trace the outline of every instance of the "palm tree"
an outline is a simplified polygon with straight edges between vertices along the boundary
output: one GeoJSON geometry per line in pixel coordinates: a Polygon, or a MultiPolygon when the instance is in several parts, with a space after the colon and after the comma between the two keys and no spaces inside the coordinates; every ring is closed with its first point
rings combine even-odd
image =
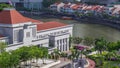
{"type": "Polygon", "coordinates": [[[58,49],[54,49],[54,50],[51,54],[52,58],[56,60],[58,60],[60,57],[60,51],[58,49]]]}
{"type": "Polygon", "coordinates": [[[40,56],[43,62],[44,65],[45,63],[45,59],[48,58],[48,49],[44,47],[39,48],[41,49],[41,55],[40,56]]]}
{"type": "Polygon", "coordinates": [[[95,50],[98,50],[100,52],[98,53],[102,55],[102,51],[106,50],[107,45],[106,47],[107,43],[107,41],[103,38],[98,38],[100,39],[96,39],[95,42],[95,48],[94,46],[95,50]]]}
{"type": "Polygon", "coordinates": [[[67,59],[67,53],[62,52],[61,55],[62,58],[63,56],[64,60],[64,62],[66,57],[67,59]]]}
{"type": "MultiPolygon", "coordinates": [[[[100,39],[96,39],[95,42],[95,47],[94,47],[96,51],[97,49],[100,55],[100,58],[104,57],[102,56],[102,52],[105,50],[106,50],[107,41],[103,38],[98,38],[100,39]]],[[[103,63],[103,60],[101,58],[100,60],[100,65],[104,64],[103,63]]]]}

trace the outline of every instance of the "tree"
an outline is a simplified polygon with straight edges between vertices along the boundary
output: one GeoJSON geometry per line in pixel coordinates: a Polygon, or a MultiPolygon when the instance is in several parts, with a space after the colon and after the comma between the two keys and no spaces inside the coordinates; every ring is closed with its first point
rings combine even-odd
{"type": "Polygon", "coordinates": [[[0,11],[4,10],[2,9],[5,8],[11,8],[12,6],[8,4],[0,4],[0,11]]]}
{"type": "Polygon", "coordinates": [[[30,51],[29,47],[24,46],[20,48],[14,51],[13,51],[15,55],[15,52],[18,56],[19,54],[19,59],[24,62],[25,65],[27,65],[27,59],[28,61],[30,56],[29,49],[30,51]]]}
{"type": "Polygon", "coordinates": [[[102,53],[105,49],[106,50],[107,41],[102,37],[95,40],[95,48],[94,46],[95,50],[97,50],[99,53],[100,65],[104,64],[103,63],[103,58],[102,53]]]}
{"type": "Polygon", "coordinates": [[[109,42],[107,46],[107,50],[111,52],[114,50],[116,50],[117,44],[116,42],[109,42]]]}
{"type": "Polygon", "coordinates": [[[41,49],[41,55],[40,56],[43,62],[44,65],[46,63],[44,62],[45,60],[48,56],[48,49],[44,47],[39,48],[41,49]]]}
{"type": "Polygon", "coordinates": [[[52,52],[52,56],[53,56],[55,60],[58,60],[60,56],[60,51],[58,49],[54,49],[53,54],[52,52]]]}
{"type": "Polygon", "coordinates": [[[7,44],[4,42],[0,42],[0,53],[6,52],[5,51],[6,46],[7,48],[7,44]]]}
{"type": "Polygon", "coordinates": [[[43,6],[47,8],[48,7],[52,4],[56,2],[58,2],[58,0],[43,0],[43,3],[42,1],[43,6]]]}
{"type": "Polygon", "coordinates": [[[98,50],[101,55],[102,55],[102,51],[106,50],[107,46],[107,41],[103,38],[99,38],[95,40],[95,49],[98,50]]]}
{"type": "Polygon", "coordinates": [[[63,56],[64,60],[64,62],[66,57],[67,59],[67,53],[62,52],[61,55],[62,58],[63,56]]]}
{"type": "Polygon", "coordinates": [[[85,37],[83,40],[83,44],[89,46],[91,46],[93,44],[94,40],[93,38],[89,37],[85,37]]]}
{"type": "Polygon", "coordinates": [[[10,60],[10,56],[8,52],[5,52],[1,54],[0,57],[0,68],[8,68],[8,66],[11,67],[10,60]]]}
{"type": "Polygon", "coordinates": [[[20,60],[19,58],[20,56],[14,53],[11,53],[10,56],[10,62],[11,68],[17,68],[18,64],[19,66],[20,60]],[[12,63],[11,64],[11,62],[12,62],[12,63]]]}
{"type": "Polygon", "coordinates": [[[107,60],[112,60],[112,58],[118,58],[116,56],[116,52],[114,51],[112,52],[108,52],[105,56],[107,60]]]}
{"type": "Polygon", "coordinates": [[[80,44],[81,43],[83,39],[79,37],[73,37],[72,40],[73,43],[76,44],[80,44]]]}
{"type": "Polygon", "coordinates": [[[118,50],[120,49],[120,41],[116,41],[118,42],[109,42],[107,46],[108,51],[113,52],[111,51],[118,50]]]}
{"type": "Polygon", "coordinates": [[[20,61],[19,58],[19,56],[15,54],[11,54],[7,52],[5,52],[1,54],[0,57],[0,68],[16,68],[20,61]]]}

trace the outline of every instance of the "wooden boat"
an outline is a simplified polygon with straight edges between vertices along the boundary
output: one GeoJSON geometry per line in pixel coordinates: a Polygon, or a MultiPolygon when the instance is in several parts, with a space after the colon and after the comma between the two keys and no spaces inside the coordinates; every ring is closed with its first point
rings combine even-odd
{"type": "Polygon", "coordinates": [[[72,20],[72,17],[63,16],[62,19],[65,20],[72,20]]]}

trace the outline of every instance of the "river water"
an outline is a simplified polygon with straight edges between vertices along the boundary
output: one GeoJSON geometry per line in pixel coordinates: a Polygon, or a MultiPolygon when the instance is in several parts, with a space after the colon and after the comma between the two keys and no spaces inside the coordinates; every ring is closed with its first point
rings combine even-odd
{"type": "Polygon", "coordinates": [[[73,20],[65,20],[53,18],[48,18],[36,17],[32,17],[32,18],[40,20],[45,22],[48,21],[56,21],[68,24],[74,24],[73,35],[74,36],[79,37],[83,37],[81,38],[88,36],[86,37],[91,37],[95,38],[104,37],[106,40],[111,41],[116,41],[120,40],[120,31],[114,28],[109,27],[107,26],[96,24],[87,24],[83,23],[73,20]]]}

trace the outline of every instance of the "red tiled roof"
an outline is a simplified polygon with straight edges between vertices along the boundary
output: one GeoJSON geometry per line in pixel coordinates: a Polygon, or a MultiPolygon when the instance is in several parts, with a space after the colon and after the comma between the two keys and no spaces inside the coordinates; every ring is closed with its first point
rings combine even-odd
{"type": "Polygon", "coordinates": [[[32,22],[40,22],[40,21],[28,18],[21,15],[20,13],[15,10],[4,10],[0,12],[0,23],[5,24],[14,24],[23,23],[31,21],[32,22]]]}
{"type": "Polygon", "coordinates": [[[77,10],[78,9],[80,5],[75,5],[71,7],[72,9],[77,10]]]}
{"type": "Polygon", "coordinates": [[[40,31],[40,30],[44,30],[48,29],[53,28],[64,26],[68,25],[63,23],[53,21],[51,22],[47,22],[42,24],[38,24],[37,26],[37,30],[40,31]]]}
{"type": "Polygon", "coordinates": [[[33,23],[44,23],[41,21],[37,20],[26,17],[27,21],[31,21],[33,23]]]}

